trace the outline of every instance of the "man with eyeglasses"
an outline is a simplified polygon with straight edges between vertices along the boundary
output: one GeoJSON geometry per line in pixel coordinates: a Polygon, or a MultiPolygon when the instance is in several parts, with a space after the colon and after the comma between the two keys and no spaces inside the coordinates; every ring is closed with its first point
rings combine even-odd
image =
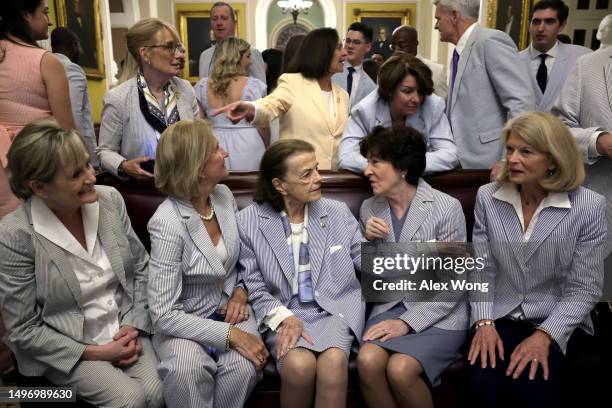
{"type": "MultiPolygon", "coordinates": [[[[215,2],[211,9],[211,25],[215,41],[218,42],[226,38],[235,36],[236,21],[234,9],[230,4],[223,2],[215,2]]],[[[254,77],[260,80],[265,84],[266,82],[265,67],[261,53],[255,47],[251,47],[251,64],[248,72],[249,76],[254,77]]],[[[215,56],[216,45],[214,44],[201,53],[199,61],[199,78],[209,77],[209,73],[212,69],[216,55],[215,56]]]]}
{"type": "Polygon", "coordinates": [[[588,48],[577,45],[565,44],[558,41],[557,36],[565,27],[570,9],[560,0],[542,0],[532,7],[529,30],[532,41],[529,47],[518,54],[528,70],[536,102],[536,109],[542,111],[549,112],[558,96],[569,73],[579,57],[592,51],[588,48]]]}
{"type": "Polygon", "coordinates": [[[434,93],[439,96],[444,100],[446,100],[448,93],[448,86],[444,66],[425,58],[418,54],[418,33],[415,28],[407,25],[396,27],[392,34],[392,49],[394,53],[399,52],[403,52],[417,57],[429,67],[432,72],[432,77],[434,84],[434,93]]]}
{"type": "Polygon", "coordinates": [[[332,76],[332,81],[346,90],[350,98],[350,108],[351,108],[369,94],[376,89],[376,85],[372,79],[365,73],[362,66],[365,55],[371,50],[373,33],[371,27],[359,22],[355,22],[349,26],[344,43],[344,47],[347,52],[347,57],[343,63],[344,69],[342,73],[338,73],[332,76]]]}

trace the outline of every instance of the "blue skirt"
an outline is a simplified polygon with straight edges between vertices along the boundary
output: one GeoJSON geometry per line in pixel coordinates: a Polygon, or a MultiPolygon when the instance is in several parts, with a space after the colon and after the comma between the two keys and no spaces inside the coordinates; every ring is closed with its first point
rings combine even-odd
{"type": "MultiPolygon", "coordinates": [[[[426,376],[432,386],[438,385],[443,371],[451,364],[460,357],[459,351],[467,339],[467,330],[448,330],[437,328],[432,326],[418,333],[411,333],[382,342],[376,340],[368,342],[379,346],[392,352],[398,352],[415,358],[422,366],[426,376]]],[[[401,301],[391,309],[367,321],[364,333],[373,325],[382,321],[398,319],[407,310],[401,301]]]]}

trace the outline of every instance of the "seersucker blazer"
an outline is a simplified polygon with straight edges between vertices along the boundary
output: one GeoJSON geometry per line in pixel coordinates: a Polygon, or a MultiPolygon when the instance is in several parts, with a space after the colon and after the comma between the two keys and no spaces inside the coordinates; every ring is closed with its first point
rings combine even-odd
{"type": "Polygon", "coordinates": [[[532,89],[535,97],[536,109],[539,111],[550,112],[554,103],[561,91],[568,75],[574,66],[578,58],[583,55],[591,53],[591,49],[579,45],[565,44],[558,41],[558,54],[553,65],[551,72],[548,73],[547,86],[543,94],[537,82],[536,75],[533,70],[531,56],[528,48],[519,52],[519,56],[525,65],[530,75],[532,89]]]}
{"type": "Polygon", "coordinates": [[[208,319],[224,302],[224,293],[230,298],[238,281],[235,267],[240,251],[240,244],[235,215],[237,208],[233,195],[226,185],[217,185],[210,196],[229,257],[223,264],[198,214],[189,201],[173,198],[166,199],[158,208],[148,224],[148,228],[151,238],[151,259],[149,263],[149,278],[148,293],[151,316],[156,333],[188,339],[224,350],[229,323],[208,319]]]}
{"type": "MultiPolygon", "coordinates": [[[[360,76],[357,88],[353,90],[349,98],[350,104],[349,110],[353,108],[358,103],[369,94],[377,88],[376,84],[365,71],[361,70],[360,76]]],[[[337,84],[348,93],[347,88],[348,67],[346,63],[342,72],[334,74],[332,77],[332,82],[337,84]]]]}
{"type": "Polygon", "coordinates": [[[607,47],[579,58],[568,76],[560,95],[552,109],[551,113],[558,116],[570,128],[582,154],[587,175],[584,185],[589,188],[605,196],[607,200],[606,218],[608,231],[605,249],[605,255],[612,253],[612,158],[605,155],[596,157],[589,155],[593,132],[604,131],[612,132],[612,47],[607,47]]]}
{"type": "Polygon", "coordinates": [[[282,74],[278,80],[277,88],[270,94],[256,101],[257,115],[253,122],[254,126],[268,126],[268,122],[279,116],[280,132],[280,139],[300,139],[311,143],[315,148],[320,170],[337,170],[338,146],[348,117],[349,107],[349,96],[339,85],[332,83],[332,99],[335,115],[331,115],[328,104],[316,79],[309,79],[298,73],[282,74]]]}
{"type": "MultiPolygon", "coordinates": [[[[449,170],[458,166],[457,147],[446,116],[444,112],[445,104],[441,98],[433,94],[426,97],[415,114],[406,119],[405,125],[413,127],[423,135],[427,146],[426,161],[426,173],[431,173],[449,170]]],[[[341,139],[339,150],[339,168],[361,173],[365,171],[367,164],[366,158],[361,155],[359,148],[360,141],[377,126],[388,127],[392,125],[389,103],[381,97],[376,89],[353,108],[341,139]]]]}
{"type": "MultiPolygon", "coordinates": [[[[345,204],[332,200],[323,198],[308,204],[308,212],[309,254],[315,300],[321,308],[347,322],[357,338],[361,338],[364,322],[365,305],[362,299],[360,284],[355,273],[361,269],[361,243],[363,239],[357,221],[345,204]]],[[[241,241],[241,250],[239,267],[248,290],[258,327],[263,330],[262,322],[268,313],[276,307],[288,305],[293,296],[291,284],[293,275],[294,261],[290,257],[280,214],[268,204],[259,205],[253,204],[238,213],[238,224],[241,241]]]]}
{"type": "MultiPolygon", "coordinates": [[[[122,161],[144,156],[155,158],[157,145],[160,135],[145,119],[140,109],[139,96],[136,75],[134,77],[107,92],[104,98],[104,103],[102,112],[98,146],[96,150],[102,169],[118,177],[118,167],[122,161]]],[[[198,106],[194,90],[189,81],[174,77],[169,80],[177,93],[177,108],[181,120],[191,120],[198,117],[198,106]]]]}
{"type": "MultiPolygon", "coordinates": [[[[429,241],[444,242],[466,242],[466,225],[462,207],[458,200],[444,193],[433,188],[424,179],[419,179],[416,193],[410,206],[402,229],[399,242],[425,242],[429,241]]],[[[406,311],[400,318],[410,325],[414,331],[419,332],[432,326],[449,330],[467,330],[468,322],[468,306],[465,300],[453,302],[416,302],[403,300],[406,311]]],[[[386,198],[374,196],[363,201],[360,211],[360,223],[363,232],[368,219],[375,217],[383,219],[391,229],[390,233],[384,238],[383,242],[395,243],[395,237],[389,204],[386,198]]],[[[370,315],[370,319],[390,309],[400,301],[375,304],[370,315]]]]}
{"type": "Polygon", "coordinates": [[[540,212],[529,240],[523,244],[523,229],[514,207],[509,203],[495,198],[494,194],[501,186],[496,183],[489,183],[478,190],[475,208],[475,222],[473,232],[473,242],[478,256],[486,255],[487,262],[482,273],[483,280],[495,288],[486,296],[472,296],[471,301],[471,323],[483,319],[496,319],[506,316],[520,306],[527,320],[546,330],[565,353],[570,334],[578,327],[592,335],[593,329],[590,313],[601,297],[603,281],[603,245],[606,233],[604,196],[582,187],[568,193],[571,208],[547,207],[540,212]]]}
{"type": "MultiPolygon", "coordinates": [[[[83,330],[84,318],[81,307],[84,302],[77,276],[72,270],[62,249],[34,231],[32,223],[31,201],[27,200],[22,206],[4,218],[0,224],[0,300],[6,328],[5,340],[15,354],[22,374],[29,376],[41,376],[51,368],[68,374],[80,359],[87,345],[83,330]]],[[[98,185],[99,214],[98,237],[123,290],[123,296],[119,319],[120,325],[130,325],[147,333],[151,331],[146,295],[148,254],[132,229],[122,197],[114,188],[98,185]]]]}
{"type": "Polygon", "coordinates": [[[477,24],[469,37],[459,59],[454,85],[449,91],[446,107],[446,111],[458,149],[458,156],[462,169],[488,169],[502,158],[501,131],[507,120],[524,112],[534,110],[535,100],[531,86],[528,72],[523,63],[519,60],[516,46],[511,38],[502,31],[485,28],[477,24]]]}

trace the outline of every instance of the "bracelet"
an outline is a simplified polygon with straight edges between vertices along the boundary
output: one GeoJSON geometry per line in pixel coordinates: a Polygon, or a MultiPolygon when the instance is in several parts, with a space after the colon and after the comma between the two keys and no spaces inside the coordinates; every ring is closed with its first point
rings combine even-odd
{"type": "Polygon", "coordinates": [[[480,328],[484,326],[495,326],[495,324],[493,320],[484,320],[486,321],[482,321],[475,324],[474,331],[476,331],[480,328]]]}
{"type": "Polygon", "coordinates": [[[232,323],[229,327],[227,334],[225,345],[225,352],[228,352],[230,349],[230,338],[232,330],[234,326],[232,323]]]}

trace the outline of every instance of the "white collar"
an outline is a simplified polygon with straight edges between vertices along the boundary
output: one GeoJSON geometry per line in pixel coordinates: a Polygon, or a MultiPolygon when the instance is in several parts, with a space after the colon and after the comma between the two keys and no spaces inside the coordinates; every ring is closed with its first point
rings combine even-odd
{"type": "MultiPolygon", "coordinates": [[[[500,187],[493,195],[493,197],[501,201],[507,202],[517,208],[522,208],[520,196],[517,186],[512,183],[504,182],[500,187]]],[[[540,204],[541,208],[553,207],[562,208],[571,208],[571,203],[569,199],[569,195],[566,191],[554,192],[550,191],[542,201],[540,204]]]]}
{"type": "Polygon", "coordinates": [[[459,39],[456,45],[456,50],[460,57],[465,47],[472,32],[473,32],[477,25],[477,23],[475,22],[467,28],[467,29],[462,35],[459,39]]]}
{"type": "Polygon", "coordinates": [[[64,225],[39,197],[33,196],[31,200],[32,223],[35,231],[60,247],[80,257],[87,256],[92,257],[97,237],[99,214],[99,201],[81,206],[81,211],[87,247],[87,252],[71,233],[67,229],[64,225]]]}
{"type": "MultiPolygon", "coordinates": [[[[545,53],[547,55],[550,57],[556,58],[558,54],[559,50],[559,41],[556,41],[553,47],[545,53]]],[[[528,51],[531,59],[537,59],[541,54],[545,54],[537,50],[533,47],[533,43],[529,45],[528,51]]]]}
{"type": "Polygon", "coordinates": [[[355,72],[360,72],[362,69],[362,64],[355,66],[353,66],[347,61],[345,61],[343,62],[345,70],[349,70],[347,69],[352,66],[355,69],[355,72]]]}

